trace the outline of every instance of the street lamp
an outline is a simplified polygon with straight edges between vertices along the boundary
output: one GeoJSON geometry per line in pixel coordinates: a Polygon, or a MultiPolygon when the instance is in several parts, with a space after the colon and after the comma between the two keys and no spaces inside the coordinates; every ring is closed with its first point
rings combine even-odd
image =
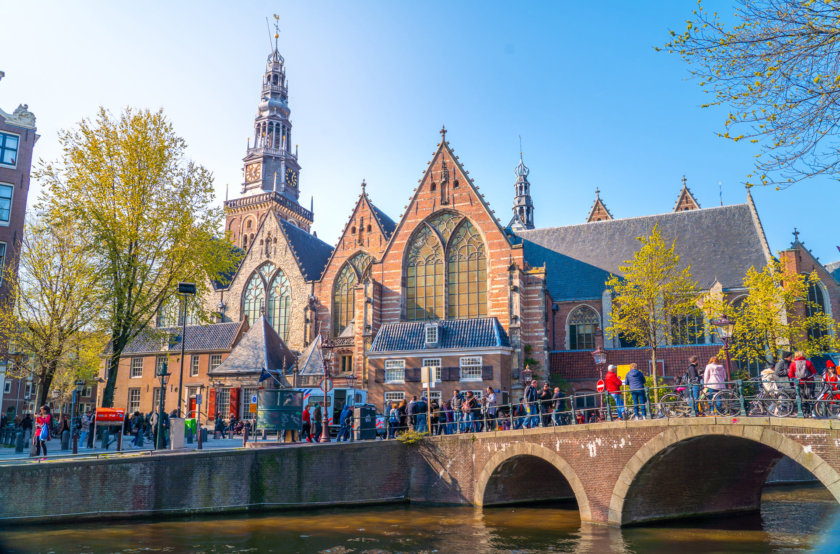
{"type": "Polygon", "coordinates": [[[204,399],[203,391],[204,389],[204,384],[198,385],[199,391],[198,401],[196,407],[196,428],[198,436],[197,439],[197,450],[203,450],[202,435],[202,431],[200,422],[201,410],[201,404],[204,399]]]}
{"type": "Polygon", "coordinates": [[[176,407],[178,417],[181,417],[181,404],[183,396],[183,384],[184,368],[185,346],[186,320],[186,313],[188,297],[196,295],[196,285],[192,283],[178,282],[178,294],[183,296],[183,314],[182,325],[181,348],[181,352],[178,401],[176,407]]]}
{"type": "MultiPolygon", "coordinates": [[[[601,346],[598,346],[592,353],[593,358],[595,363],[598,368],[599,372],[599,385],[603,378],[603,367],[606,362],[606,353],[601,346]]],[[[598,394],[599,402],[601,409],[603,409],[603,395],[598,394]]]]}
{"type": "Polygon", "coordinates": [[[164,361],[159,368],[157,374],[160,380],[161,386],[160,391],[159,408],[157,426],[157,434],[156,449],[161,449],[161,442],[163,438],[163,423],[165,400],[165,387],[171,374],[168,371],[168,364],[164,361]]]}
{"type": "Polygon", "coordinates": [[[324,396],[322,418],[322,431],[319,443],[330,443],[329,432],[329,423],[327,411],[328,409],[328,402],[327,379],[329,378],[330,372],[328,367],[332,352],[330,351],[323,354],[323,360],[324,365],[323,369],[324,379],[322,383],[322,389],[324,396]]]}
{"type": "Polygon", "coordinates": [[[730,344],[734,329],[734,323],[725,314],[720,317],[711,321],[711,324],[718,328],[718,334],[723,340],[726,359],[727,381],[731,381],[730,368],[730,357],[729,352],[730,344]]]}
{"type": "Polygon", "coordinates": [[[78,453],[78,437],[75,430],[76,424],[76,413],[77,397],[80,396],[83,389],[86,384],[86,380],[79,380],[75,381],[75,388],[72,394],[71,417],[71,436],[73,443],[72,451],[74,455],[78,453]]]}

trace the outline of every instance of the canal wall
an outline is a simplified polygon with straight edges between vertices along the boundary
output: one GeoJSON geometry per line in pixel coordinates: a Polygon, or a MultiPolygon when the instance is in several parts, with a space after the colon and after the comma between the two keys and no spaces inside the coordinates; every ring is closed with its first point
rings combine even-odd
{"type": "Polygon", "coordinates": [[[130,517],[137,514],[150,515],[205,513],[269,509],[379,503],[405,501],[408,495],[410,470],[406,466],[405,446],[396,441],[371,443],[339,444],[161,454],[118,458],[63,461],[7,466],[0,469],[0,522],[25,521],[29,522],[130,517]]]}

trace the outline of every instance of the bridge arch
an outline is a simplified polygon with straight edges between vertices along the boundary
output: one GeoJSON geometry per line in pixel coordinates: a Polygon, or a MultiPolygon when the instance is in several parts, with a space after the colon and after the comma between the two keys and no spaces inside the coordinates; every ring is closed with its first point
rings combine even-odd
{"type": "Polygon", "coordinates": [[[786,455],[811,472],[840,503],[840,473],[808,447],[770,428],[757,425],[714,425],[696,426],[687,425],[672,427],[651,439],[634,454],[620,473],[611,497],[607,522],[618,526],[670,518],[697,516],[759,509],[761,492],[767,477],[779,459],[786,455]]]}
{"type": "MultiPolygon", "coordinates": [[[[487,496],[492,493],[496,484],[504,478],[505,468],[519,462],[529,464],[534,468],[545,469],[554,468],[571,490],[578,505],[581,520],[591,520],[591,513],[588,498],[581,481],[572,467],[558,454],[554,451],[538,444],[523,442],[517,442],[512,444],[505,445],[503,449],[495,453],[484,465],[476,480],[474,491],[474,505],[483,506],[490,503],[485,501],[487,496]]],[[[533,476],[541,482],[553,476],[544,474],[533,476]]],[[[523,475],[517,472],[517,478],[521,479],[523,475]]]]}

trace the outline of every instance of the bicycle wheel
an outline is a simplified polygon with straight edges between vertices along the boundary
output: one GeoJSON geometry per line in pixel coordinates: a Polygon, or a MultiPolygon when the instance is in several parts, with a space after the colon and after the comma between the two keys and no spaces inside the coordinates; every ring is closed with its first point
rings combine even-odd
{"type": "Polygon", "coordinates": [[[721,415],[730,416],[740,413],[740,400],[735,392],[728,389],[723,389],[714,394],[712,398],[714,406],[720,411],[721,415]]]}
{"type": "Polygon", "coordinates": [[[776,391],[774,392],[768,393],[767,413],[776,417],[788,417],[793,414],[796,406],[795,400],[785,393],[776,391]]]}
{"type": "Polygon", "coordinates": [[[814,410],[817,416],[821,418],[829,417],[828,403],[827,397],[825,394],[821,395],[813,402],[814,406],[814,410]]]}
{"type": "Polygon", "coordinates": [[[689,411],[689,407],[683,398],[679,395],[675,393],[665,393],[660,399],[659,404],[659,408],[666,417],[685,417],[689,411]]]}

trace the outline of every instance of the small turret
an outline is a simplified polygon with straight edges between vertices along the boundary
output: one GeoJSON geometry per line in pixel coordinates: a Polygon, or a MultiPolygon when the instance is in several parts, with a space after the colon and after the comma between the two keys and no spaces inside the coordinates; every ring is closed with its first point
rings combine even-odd
{"type": "Polygon", "coordinates": [[[513,217],[508,225],[512,229],[516,230],[529,229],[534,229],[534,208],[530,193],[530,184],[528,180],[528,176],[530,172],[529,168],[524,164],[522,153],[520,150],[520,160],[514,171],[516,177],[515,186],[515,196],[513,206],[513,217]]]}

